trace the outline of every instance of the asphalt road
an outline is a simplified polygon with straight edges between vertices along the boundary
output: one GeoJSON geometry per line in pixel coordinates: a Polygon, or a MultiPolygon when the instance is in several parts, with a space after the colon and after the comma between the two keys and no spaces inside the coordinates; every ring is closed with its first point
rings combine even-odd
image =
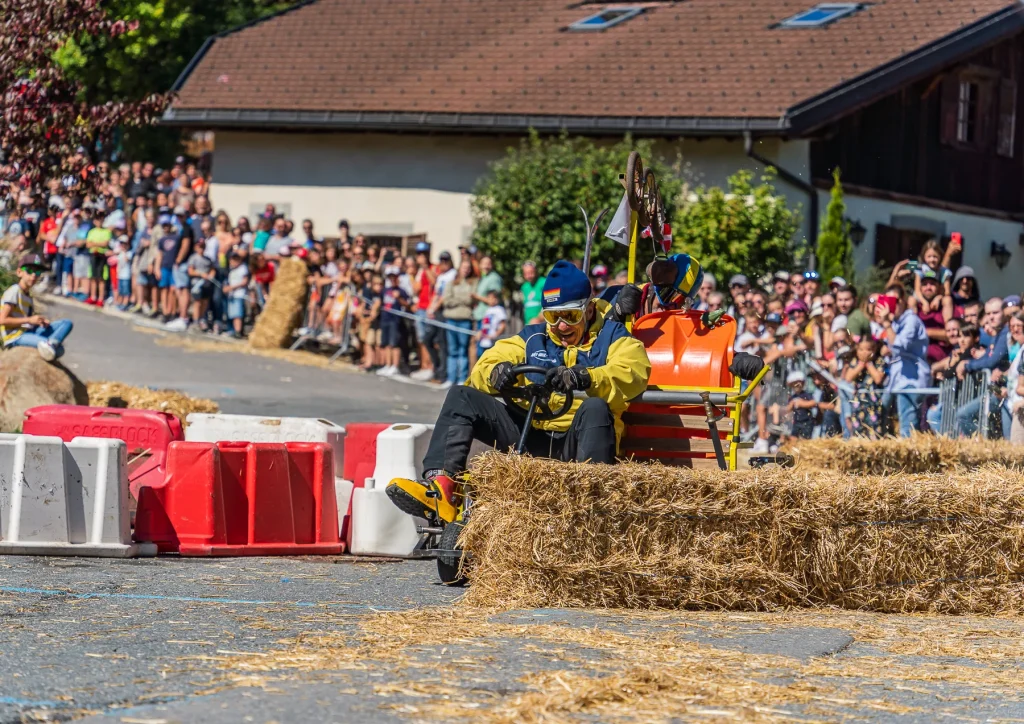
{"type": "MultiPolygon", "coordinates": [[[[127,724],[270,722],[563,721],[1005,721],[1024,719],[1024,619],[873,615],[838,611],[765,613],[568,611],[555,609],[477,611],[457,602],[459,591],[438,585],[432,562],[339,557],[121,560],[0,556],[0,723],[77,720],[127,724]]],[[[359,419],[429,420],[441,401],[438,393],[344,371],[327,371],[230,352],[199,353],[157,343],[160,338],[93,312],[71,310],[77,326],[67,360],[82,377],[177,388],[217,398],[226,411],[327,416],[341,423],[359,419]]]]}

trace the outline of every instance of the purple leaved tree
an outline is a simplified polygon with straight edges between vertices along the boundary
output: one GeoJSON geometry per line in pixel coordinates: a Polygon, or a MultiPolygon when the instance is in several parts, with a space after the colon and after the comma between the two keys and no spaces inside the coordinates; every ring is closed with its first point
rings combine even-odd
{"type": "Polygon", "coordinates": [[[91,180],[87,173],[89,157],[74,153],[79,145],[89,147],[108,138],[116,128],[152,123],[165,106],[169,97],[162,95],[114,101],[97,106],[86,103],[82,85],[66,77],[55,56],[69,38],[103,34],[117,36],[133,29],[133,23],[108,19],[98,0],[0,0],[0,156],[0,197],[35,185],[55,175],[76,176],[88,187],[91,180]]]}

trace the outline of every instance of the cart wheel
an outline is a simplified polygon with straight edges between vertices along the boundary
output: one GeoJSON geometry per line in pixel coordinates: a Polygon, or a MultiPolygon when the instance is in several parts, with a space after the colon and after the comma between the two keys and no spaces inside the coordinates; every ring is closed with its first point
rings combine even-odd
{"type": "Polygon", "coordinates": [[[464,527],[464,523],[456,521],[446,525],[441,533],[438,546],[441,551],[459,551],[454,554],[440,553],[437,558],[437,566],[439,578],[443,584],[451,586],[464,586],[468,581],[462,569],[464,565],[464,554],[458,546],[458,538],[464,527]]]}
{"type": "Polygon", "coordinates": [[[640,216],[645,217],[646,225],[650,226],[654,242],[659,245],[663,238],[663,225],[665,216],[661,198],[654,171],[646,170],[643,187],[643,211],[640,216]]]}
{"type": "Polygon", "coordinates": [[[643,209],[642,197],[643,193],[644,177],[644,171],[641,157],[638,152],[634,151],[629,154],[627,163],[626,176],[625,175],[627,197],[630,208],[638,213],[642,213],[643,209]]]}

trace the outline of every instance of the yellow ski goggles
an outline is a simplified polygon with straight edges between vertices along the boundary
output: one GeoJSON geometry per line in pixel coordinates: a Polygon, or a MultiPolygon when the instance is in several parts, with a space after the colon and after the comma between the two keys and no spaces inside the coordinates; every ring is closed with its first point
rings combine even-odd
{"type": "Polygon", "coordinates": [[[555,326],[561,321],[565,321],[568,325],[573,326],[580,324],[584,317],[585,313],[585,308],[581,309],[543,310],[543,316],[548,325],[555,326]]]}

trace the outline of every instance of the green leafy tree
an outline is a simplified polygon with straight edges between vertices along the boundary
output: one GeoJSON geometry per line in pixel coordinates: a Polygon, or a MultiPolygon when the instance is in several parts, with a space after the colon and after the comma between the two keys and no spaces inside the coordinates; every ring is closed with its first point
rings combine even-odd
{"type": "Polygon", "coordinates": [[[605,264],[614,270],[625,267],[628,257],[628,248],[604,237],[604,232],[624,193],[618,174],[624,173],[628,155],[633,150],[640,151],[645,165],[655,171],[670,220],[681,186],[680,180],[656,161],[649,142],[634,142],[628,137],[615,144],[601,144],[587,138],[569,136],[543,137],[532,131],[529,136],[491,166],[490,172],[478,183],[471,209],[475,223],[472,242],[494,259],[496,269],[509,284],[514,280],[523,261],[534,260],[543,274],[559,259],[582,259],[585,250],[586,232],[578,206],[582,206],[593,219],[602,208],[610,209],[596,235],[592,253],[592,264],[605,264]]]}
{"type": "Polygon", "coordinates": [[[840,171],[837,167],[833,173],[834,182],[831,192],[831,196],[822,225],[817,244],[818,271],[825,280],[838,276],[848,279],[853,279],[853,247],[848,231],[848,223],[845,218],[846,210],[840,178],[840,171]]]}
{"type": "MultiPolygon", "coordinates": [[[[209,36],[287,7],[293,3],[279,0],[107,0],[103,6],[108,17],[115,19],[133,19],[133,27],[121,35],[81,34],[71,39],[57,52],[57,59],[67,75],[81,84],[87,102],[102,103],[121,98],[143,97],[153,93],[166,93],[184,68],[209,36]]],[[[179,130],[160,127],[149,127],[127,131],[122,140],[129,155],[167,162],[177,153],[180,145],[179,130]]]]}
{"type": "Polygon", "coordinates": [[[741,170],[727,179],[728,189],[702,186],[685,198],[672,220],[675,248],[696,257],[705,269],[713,273],[721,284],[734,274],[742,273],[754,280],[777,270],[789,268],[793,262],[793,242],[800,223],[799,211],[787,207],[785,198],[777,194],[773,184],[775,172],[768,170],[755,186],[753,174],[747,170],[741,170]]]}

